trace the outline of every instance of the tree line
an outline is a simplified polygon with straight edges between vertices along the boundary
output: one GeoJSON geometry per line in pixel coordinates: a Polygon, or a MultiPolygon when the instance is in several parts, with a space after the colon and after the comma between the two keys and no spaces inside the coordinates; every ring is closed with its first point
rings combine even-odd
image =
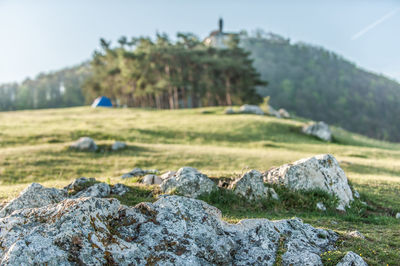
{"type": "Polygon", "coordinates": [[[172,41],[166,34],[157,34],[154,40],[147,37],[133,38],[128,41],[127,37],[122,37],[118,40],[119,46],[112,48],[111,43],[101,38],[100,42],[102,50],[95,52],[91,62],[92,74],[84,84],[86,94],[91,98],[100,95],[108,96],[119,105],[125,105],[129,107],[147,107],[163,109],[171,109],[206,106],[242,104],[247,103],[259,103],[262,99],[256,92],[256,86],[265,85],[254,68],[248,52],[239,47],[239,39],[234,36],[227,40],[228,49],[220,49],[207,46],[194,35],[178,33],[176,41],[172,41]]]}

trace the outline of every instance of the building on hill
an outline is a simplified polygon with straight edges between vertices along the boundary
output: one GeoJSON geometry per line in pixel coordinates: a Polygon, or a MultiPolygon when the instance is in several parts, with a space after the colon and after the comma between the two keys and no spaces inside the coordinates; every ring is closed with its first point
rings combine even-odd
{"type": "Polygon", "coordinates": [[[223,19],[221,18],[220,17],[218,25],[220,29],[212,31],[209,36],[205,38],[203,42],[208,46],[210,46],[218,48],[227,48],[227,43],[230,39],[230,38],[235,36],[239,34],[235,33],[231,33],[223,32],[223,19]]]}

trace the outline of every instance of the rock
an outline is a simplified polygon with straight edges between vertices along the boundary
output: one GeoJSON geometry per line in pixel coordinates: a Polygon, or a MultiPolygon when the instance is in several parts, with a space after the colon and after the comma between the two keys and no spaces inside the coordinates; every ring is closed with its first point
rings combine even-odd
{"type": "Polygon", "coordinates": [[[87,198],[67,199],[59,203],[39,208],[19,210],[0,220],[0,242],[3,246],[0,250],[0,265],[9,265],[159,265],[273,265],[276,261],[278,249],[282,265],[322,265],[319,254],[333,249],[338,237],[332,230],[316,229],[296,218],[288,220],[272,221],[265,219],[255,219],[243,220],[236,224],[228,224],[222,220],[220,211],[202,201],[178,196],[165,196],[153,203],[141,203],[133,207],[122,206],[117,199],[87,198]]]}
{"type": "Polygon", "coordinates": [[[288,118],[286,119],[290,118],[290,116],[289,112],[288,112],[284,109],[282,108],[278,110],[280,117],[284,118],[288,118]]]}
{"type": "Polygon", "coordinates": [[[133,170],[127,173],[122,176],[123,179],[127,178],[138,177],[144,176],[148,174],[158,174],[159,172],[158,170],[154,169],[148,170],[144,170],[140,168],[134,168],[133,170]]]}
{"type": "Polygon", "coordinates": [[[111,190],[111,194],[113,194],[117,195],[122,196],[128,192],[130,191],[129,187],[126,186],[122,184],[118,183],[113,186],[112,186],[111,190]]]}
{"type": "Polygon", "coordinates": [[[235,114],[236,112],[232,109],[234,108],[229,107],[225,109],[224,113],[227,114],[235,114]]]}
{"type": "Polygon", "coordinates": [[[13,199],[0,210],[0,218],[4,217],[14,212],[14,211],[26,208],[35,208],[45,206],[50,204],[57,203],[63,200],[67,197],[67,191],[54,188],[46,188],[41,185],[37,183],[33,183],[22,191],[17,198],[13,199]]]}
{"type": "Polygon", "coordinates": [[[114,151],[115,151],[126,148],[127,144],[126,146],[126,143],[118,141],[115,141],[112,145],[111,149],[114,151]]]}
{"type": "Polygon", "coordinates": [[[322,140],[327,141],[332,141],[332,134],[330,129],[328,125],[325,123],[321,121],[319,122],[313,123],[306,125],[302,128],[302,132],[308,135],[314,136],[322,140]]]}
{"type": "Polygon", "coordinates": [[[359,192],[355,190],[354,190],[353,194],[354,198],[360,199],[358,198],[360,198],[359,192]]]}
{"type": "Polygon", "coordinates": [[[316,207],[317,209],[322,211],[326,211],[326,207],[325,206],[322,202],[318,202],[316,205],[316,207]]]}
{"type": "Polygon", "coordinates": [[[268,113],[270,116],[274,116],[278,118],[282,118],[281,117],[280,113],[271,106],[268,106],[268,113]]]}
{"type": "Polygon", "coordinates": [[[80,191],[86,188],[90,185],[94,184],[96,181],[96,179],[94,178],[90,178],[82,177],[76,179],[71,183],[65,187],[63,189],[70,190],[80,191]]]}
{"type": "Polygon", "coordinates": [[[205,175],[201,173],[196,169],[191,167],[184,167],[179,169],[177,173],[172,177],[163,181],[161,188],[162,192],[167,193],[171,193],[175,192],[181,195],[189,197],[195,198],[203,194],[209,193],[214,190],[218,189],[215,183],[205,175]]]}
{"type": "Polygon", "coordinates": [[[279,200],[279,197],[275,190],[272,188],[268,188],[268,193],[269,197],[270,197],[275,200],[279,200]]]}
{"type": "Polygon", "coordinates": [[[156,175],[151,174],[149,175],[144,176],[143,181],[141,181],[145,184],[150,185],[159,185],[164,181],[161,178],[156,175]]]}
{"type": "Polygon", "coordinates": [[[395,215],[396,219],[400,219],[400,212],[396,213],[396,217],[395,215]]]}
{"type": "Polygon", "coordinates": [[[343,258],[336,266],[368,266],[368,265],[360,256],[355,253],[351,251],[349,252],[347,252],[347,253],[343,258]]]}
{"type": "Polygon", "coordinates": [[[367,202],[361,201],[361,204],[365,206],[368,206],[367,202]]]}
{"type": "Polygon", "coordinates": [[[105,183],[97,183],[93,185],[81,191],[80,191],[71,198],[91,197],[106,197],[110,195],[111,191],[111,189],[109,185],[105,183]]]}
{"type": "Polygon", "coordinates": [[[264,181],[273,184],[284,185],[284,186],[294,190],[306,190],[321,189],[329,193],[338,197],[339,201],[339,208],[344,210],[349,204],[353,200],[353,196],[345,174],[334,157],[329,154],[324,154],[300,160],[290,164],[286,164],[277,168],[272,169],[265,174],[264,181]]]}
{"type": "Polygon", "coordinates": [[[246,172],[242,177],[236,180],[231,184],[229,188],[231,188],[235,194],[240,195],[246,199],[250,200],[250,201],[254,200],[258,200],[264,198],[268,198],[268,188],[264,186],[263,177],[261,173],[256,170],[251,170],[246,172]]]}
{"type": "Polygon", "coordinates": [[[246,104],[242,106],[241,106],[239,110],[239,113],[248,114],[264,115],[264,112],[259,106],[255,105],[250,105],[246,104]]]}
{"type": "Polygon", "coordinates": [[[176,173],[175,171],[167,171],[167,172],[161,175],[160,178],[163,180],[168,179],[174,176],[176,173]]]}
{"type": "Polygon", "coordinates": [[[97,151],[98,148],[96,144],[92,138],[88,137],[81,137],[80,139],[71,145],[70,144],[70,148],[75,149],[82,151],[97,151]]]}
{"type": "Polygon", "coordinates": [[[365,236],[361,233],[358,231],[350,231],[352,232],[348,232],[347,235],[354,238],[358,238],[365,239],[365,236]]]}

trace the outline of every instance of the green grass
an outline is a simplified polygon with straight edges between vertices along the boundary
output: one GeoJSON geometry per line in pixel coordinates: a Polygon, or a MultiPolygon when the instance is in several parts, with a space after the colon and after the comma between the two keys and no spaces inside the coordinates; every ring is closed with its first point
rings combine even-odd
{"type": "Polygon", "coordinates": [[[349,249],[359,254],[371,265],[398,265],[400,260],[400,222],[394,218],[395,213],[400,211],[400,145],[374,140],[333,127],[334,139],[333,143],[326,143],[300,133],[300,128],[306,121],[302,119],[287,120],[255,115],[224,115],[221,107],[168,111],[133,109],[95,109],[81,107],[74,108],[0,113],[0,201],[7,201],[14,197],[31,182],[39,182],[46,186],[63,187],[78,176],[92,177],[111,184],[123,183],[131,187],[131,193],[119,198],[123,204],[133,205],[143,201],[154,201],[160,192],[155,187],[139,184],[136,179],[123,181],[120,176],[134,168],[157,169],[161,171],[176,170],[183,166],[195,167],[212,178],[236,178],[249,169],[264,170],[316,154],[331,153],[337,158],[352,184],[361,193],[361,200],[355,202],[353,208],[345,213],[338,212],[333,208],[335,199],[319,191],[296,193],[275,187],[280,196],[280,202],[272,201],[248,202],[233,195],[229,191],[223,190],[202,198],[221,209],[225,220],[235,222],[247,218],[285,219],[297,216],[313,226],[332,229],[342,233],[337,250],[323,255],[324,263],[334,265],[349,249]],[[73,151],[67,147],[81,136],[92,136],[100,147],[100,151],[95,153],[73,151]],[[126,149],[115,152],[110,151],[110,146],[114,140],[124,141],[129,145],[126,149]],[[358,230],[366,236],[365,240],[348,238],[345,233],[352,230],[358,230]],[[321,200],[329,209],[325,212],[316,211],[314,204],[321,200]],[[368,207],[364,206],[361,201],[368,202],[368,207]]]}

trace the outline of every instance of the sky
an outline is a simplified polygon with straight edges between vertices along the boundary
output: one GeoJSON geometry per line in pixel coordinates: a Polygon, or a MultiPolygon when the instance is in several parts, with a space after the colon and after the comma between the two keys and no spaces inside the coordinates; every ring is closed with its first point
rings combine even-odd
{"type": "Polygon", "coordinates": [[[258,29],[278,34],[291,39],[293,43],[302,42],[326,48],[355,63],[362,68],[400,81],[400,1],[384,0],[281,0],[277,1],[237,0],[204,0],[200,1],[178,0],[7,0],[0,0],[0,83],[16,81],[20,82],[28,77],[33,78],[41,72],[48,72],[75,65],[91,58],[94,50],[99,47],[99,41],[101,37],[115,42],[121,36],[153,36],[158,31],[174,36],[178,32],[192,32],[202,38],[206,37],[211,31],[217,29],[218,17],[224,18],[224,30],[231,32],[245,30],[249,32],[258,29]]]}

